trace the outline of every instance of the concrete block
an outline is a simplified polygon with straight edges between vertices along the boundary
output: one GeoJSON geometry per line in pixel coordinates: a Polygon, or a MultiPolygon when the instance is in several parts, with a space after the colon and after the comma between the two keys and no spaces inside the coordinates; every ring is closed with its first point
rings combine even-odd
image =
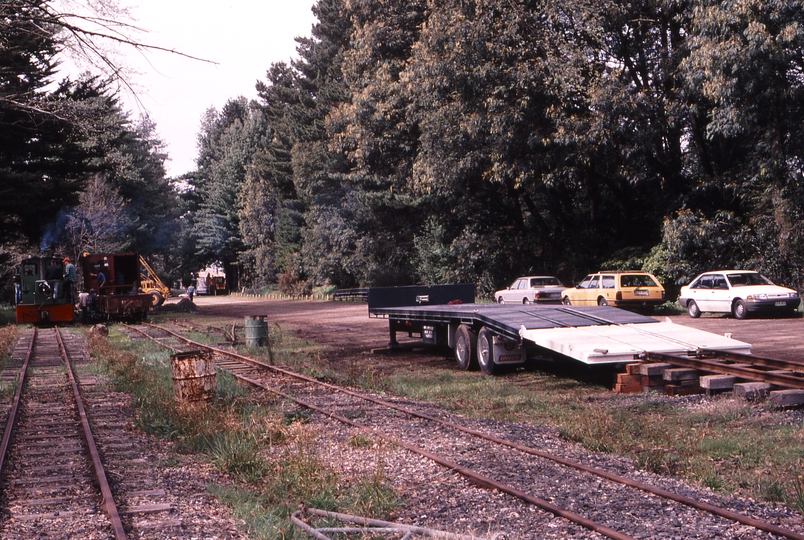
{"type": "Polygon", "coordinates": [[[661,376],[663,372],[667,369],[672,368],[672,365],[668,363],[644,363],[639,365],[639,371],[641,375],[650,376],[661,376]]]}
{"type": "Polygon", "coordinates": [[[804,390],[792,389],[786,390],[775,390],[770,392],[770,402],[776,405],[785,407],[792,406],[804,405],[804,390]]]}
{"type": "Polygon", "coordinates": [[[664,370],[663,377],[665,381],[684,381],[697,379],[699,375],[697,369],[685,368],[673,368],[664,370]]]}
{"type": "Polygon", "coordinates": [[[769,383],[755,382],[749,383],[737,383],[733,385],[733,390],[735,397],[740,397],[746,400],[753,401],[766,399],[769,395],[773,386],[769,383]]]}
{"type": "Polygon", "coordinates": [[[731,390],[737,379],[736,377],[728,375],[706,375],[700,377],[700,387],[711,390],[731,390]]]}

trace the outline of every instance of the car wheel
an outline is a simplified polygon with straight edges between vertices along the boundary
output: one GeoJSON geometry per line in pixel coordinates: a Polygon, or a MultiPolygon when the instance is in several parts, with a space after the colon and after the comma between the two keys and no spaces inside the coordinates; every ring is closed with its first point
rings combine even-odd
{"type": "Polygon", "coordinates": [[[497,303],[500,304],[504,304],[505,302],[503,297],[501,295],[499,298],[498,296],[497,303]]]}
{"type": "Polygon", "coordinates": [[[464,370],[475,369],[476,363],[477,335],[466,325],[460,325],[456,331],[455,336],[454,356],[459,369],[464,370]]]}
{"type": "Polygon", "coordinates": [[[687,304],[687,309],[688,313],[691,318],[698,318],[701,316],[701,312],[697,304],[694,300],[690,300],[687,304]]]}
{"type": "Polygon", "coordinates": [[[565,296],[562,300],[562,304],[565,305],[571,305],[571,301],[570,301],[569,297],[565,296]]]}
{"type": "Polygon", "coordinates": [[[524,298],[522,303],[526,305],[530,304],[532,303],[530,299],[526,297],[527,298],[524,298]]]}
{"type": "Polygon", "coordinates": [[[493,335],[492,331],[485,327],[483,327],[477,337],[477,361],[482,372],[487,375],[491,375],[495,373],[499,367],[494,361],[493,344],[493,335]]]}
{"type": "Polygon", "coordinates": [[[597,302],[598,306],[608,306],[609,304],[606,298],[602,297],[599,297],[597,302]]]}
{"type": "Polygon", "coordinates": [[[747,315],[747,308],[744,301],[741,299],[737,299],[734,303],[732,307],[732,312],[733,316],[737,319],[745,319],[747,315]]]}

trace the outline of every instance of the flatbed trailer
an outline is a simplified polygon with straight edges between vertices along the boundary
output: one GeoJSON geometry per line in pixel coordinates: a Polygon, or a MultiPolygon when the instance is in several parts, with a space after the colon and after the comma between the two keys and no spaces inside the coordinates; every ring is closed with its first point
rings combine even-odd
{"type": "Polygon", "coordinates": [[[605,306],[574,306],[533,304],[507,305],[474,303],[474,284],[371,288],[368,292],[368,316],[389,320],[390,348],[399,347],[396,337],[400,331],[419,338],[425,343],[452,348],[459,369],[480,368],[485,374],[494,374],[503,366],[524,364],[529,357],[557,353],[588,364],[622,364],[636,360],[648,353],[685,354],[702,349],[714,349],[750,355],[750,344],[727,337],[667,322],[622,309],[605,306]]]}

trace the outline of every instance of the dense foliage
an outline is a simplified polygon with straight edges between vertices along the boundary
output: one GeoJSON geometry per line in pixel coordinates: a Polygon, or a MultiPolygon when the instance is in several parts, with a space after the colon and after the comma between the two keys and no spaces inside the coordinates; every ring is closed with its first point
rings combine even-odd
{"type": "MultiPolygon", "coordinates": [[[[342,286],[475,281],[487,292],[520,273],[553,272],[570,282],[600,266],[645,267],[676,283],[712,266],[756,268],[785,283],[802,287],[801,164],[803,2],[645,0],[641,2],[454,0],[397,2],[368,0],[321,0],[314,6],[319,20],[309,39],[299,39],[299,61],[272,66],[250,111],[262,113],[268,135],[252,148],[254,160],[242,170],[237,201],[241,249],[226,255],[252,269],[251,282],[260,286],[284,274],[318,285],[330,281],[342,286]]],[[[232,185],[222,176],[207,178],[215,185],[232,185]]]]}
{"type": "MultiPolygon", "coordinates": [[[[172,252],[180,228],[181,205],[177,194],[165,175],[163,146],[155,134],[155,126],[146,116],[134,125],[126,112],[121,109],[112,80],[90,75],[55,82],[59,54],[66,49],[92,57],[87,60],[107,60],[95,40],[102,37],[102,32],[77,26],[80,21],[90,21],[74,13],[60,12],[43,0],[11,0],[0,2],[0,194],[0,235],[3,239],[0,262],[4,269],[28,255],[69,255],[77,259],[79,253],[137,250],[151,257],[160,256],[155,265],[165,276],[181,268],[181,259],[172,252]]],[[[108,16],[115,10],[111,0],[102,0],[91,5],[101,15],[108,16]]],[[[108,31],[122,26],[109,18],[103,27],[108,31]]]]}
{"type": "Polygon", "coordinates": [[[246,288],[280,284],[298,291],[317,285],[355,286],[472,281],[487,293],[519,274],[550,272],[570,283],[600,267],[645,268],[676,284],[714,266],[758,269],[783,284],[804,287],[804,229],[801,224],[804,81],[804,1],[623,0],[470,0],[318,0],[313,9],[318,20],[308,38],[298,38],[298,59],[270,66],[253,102],[234,97],[219,111],[211,108],[202,120],[197,169],[180,180],[180,196],[164,177],[160,145],[147,121],[133,128],[103,81],[89,77],[45,90],[55,70],[54,56],[64,43],[58,31],[25,31],[30,11],[48,7],[45,1],[15,0],[1,3],[0,72],[0,172],[6,192],[19,194],[18,204],[0,197],[0,223],[6,236],[36,241],[59,209],[68,212],[76,246],[94,242],[163,254],[166,269],[180,273],[219,260],[246,288]],[[99,216],[93,203],[104,198],[111,212],[99,216]],[[119,230],[105,231],[101,218],[119,224],[119,230]]]}

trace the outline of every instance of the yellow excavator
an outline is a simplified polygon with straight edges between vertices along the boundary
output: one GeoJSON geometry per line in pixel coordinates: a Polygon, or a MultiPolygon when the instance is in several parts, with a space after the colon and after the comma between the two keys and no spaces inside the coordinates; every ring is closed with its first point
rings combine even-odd
{"type": "Polygon", "coordinates": [[[170,289],[158,276],[144,258],[140,255],[139,259],[141,267],[141,288],[143,292],[152,296],[152,306],[159,306],[163,304],[165,300],[170,297],[170,289]]]}

